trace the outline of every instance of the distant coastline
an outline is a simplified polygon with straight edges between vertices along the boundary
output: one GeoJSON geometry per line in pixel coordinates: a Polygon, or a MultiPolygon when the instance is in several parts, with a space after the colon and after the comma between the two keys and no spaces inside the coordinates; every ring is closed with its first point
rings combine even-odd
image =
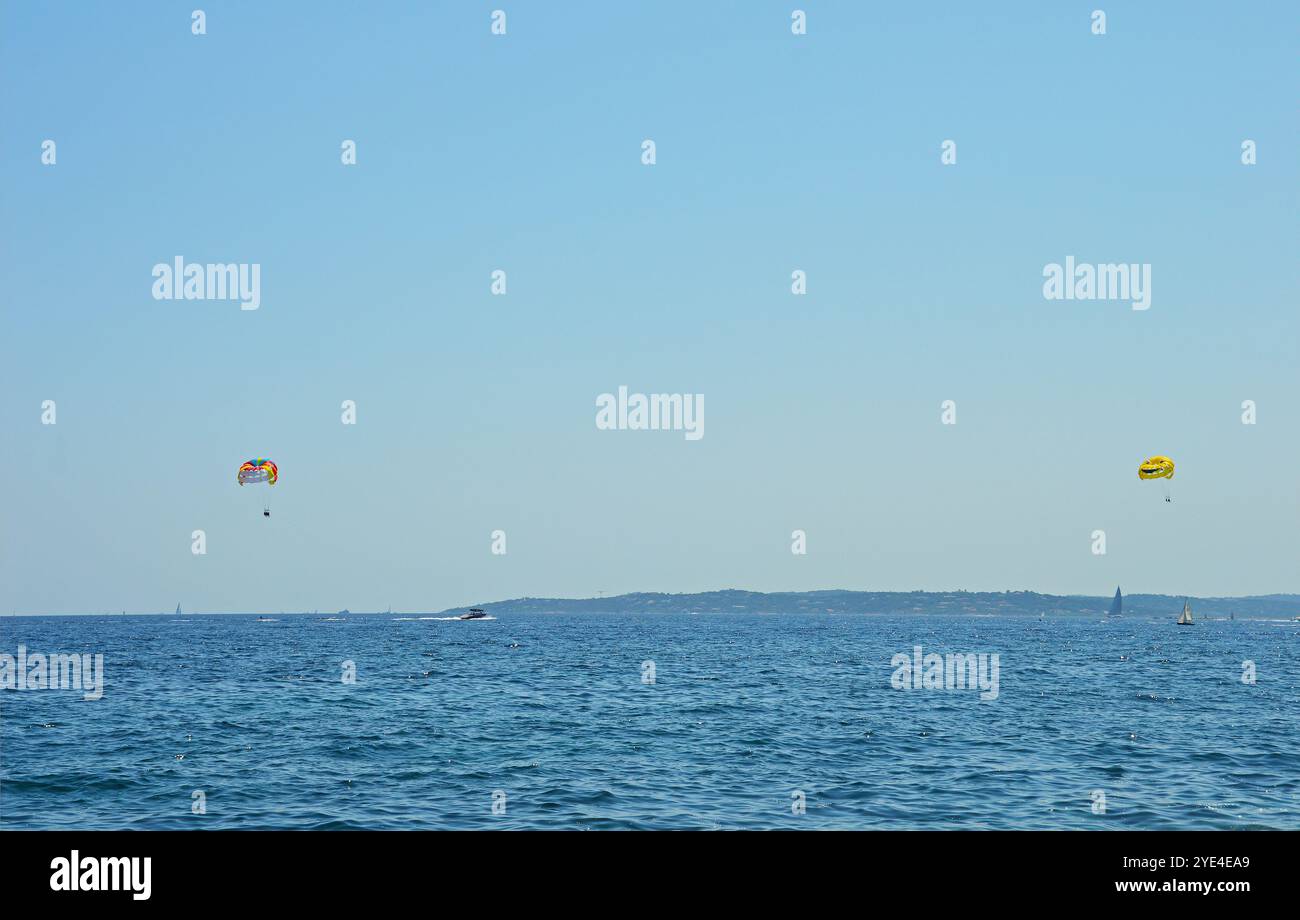
{"type": "MultiPolygon", "coordinates": [[[[1113,596],[1058,596],[1026,591],[994,592],[883,592],[840,590],[765,593],[732,589],[688,594],[638,592],[608,597],[574,599],[529,597],[474,604],[498,614],[523,613],[756,613],[882,614],[930,616],[947,614],[998,615],[1105,615],[1111,604],[1113,596]]],[[[1286,618],[1300,617],[1300,593],[1241,597],[1190,597],[1199,617],[1286,618]]],[[[1124,617],[1177,616],[1186,597],[1154,594],[1124,594],[1124,617]]],[[[464,608],[448,608],[446,615],[464,608]]]]}

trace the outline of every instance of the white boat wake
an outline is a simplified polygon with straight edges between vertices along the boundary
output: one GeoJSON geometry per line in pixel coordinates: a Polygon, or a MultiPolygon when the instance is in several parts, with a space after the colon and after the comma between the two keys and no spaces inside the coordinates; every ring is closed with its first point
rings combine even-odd
{"type": "Polygon", "coordinates": [[[436,617],[432,616],[422,617],[397,617],[392,620],[396,622],[405,621],[461,621],[470,622],[474,621],[495,620],[496,617],[489,615],[487,616],[474,618],[474,620],[467,620],[458,616],[440,616],[436,617]]]}

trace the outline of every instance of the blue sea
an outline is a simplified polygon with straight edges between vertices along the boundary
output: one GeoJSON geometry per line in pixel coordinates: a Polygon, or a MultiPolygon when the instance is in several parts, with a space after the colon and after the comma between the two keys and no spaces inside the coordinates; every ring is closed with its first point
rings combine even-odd
{"type": "Polygon", "coordinates": [[[1300,624],[1277,621],[1203,621],[1190,628],[1144,619],[912,616],[529,614],[466,622],[414,615],[358,615],[46,617],[0,619],[0,652],[103,654],[103,698],[88,701],[75,689],[0,690],[0,828],[595,829],[1300,828],[1300,624]],[[918,644],[924,653],[998,655],[997,698],[973,689],[895,689],[895,655],[911,658],[918,644]],[[1242,682],[1250,661],[1258,682],[1242,682]]]}

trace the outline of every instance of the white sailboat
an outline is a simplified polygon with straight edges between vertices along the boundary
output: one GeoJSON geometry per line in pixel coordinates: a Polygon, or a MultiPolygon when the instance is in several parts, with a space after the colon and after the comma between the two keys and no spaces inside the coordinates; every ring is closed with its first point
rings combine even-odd
{"type": "Polygon", "coordinates": [[[1193,625],[1193,619],[1189,600],[1185,600],[1185,604],[1182,612],[1177,621],[1177,625],[1193,625]]]}

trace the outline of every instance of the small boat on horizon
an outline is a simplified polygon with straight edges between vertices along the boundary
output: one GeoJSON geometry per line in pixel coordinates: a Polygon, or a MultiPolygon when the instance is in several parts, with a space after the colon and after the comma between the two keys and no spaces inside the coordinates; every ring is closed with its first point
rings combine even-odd
{"type": "Polygon", "coordinates": [[[483,618],[487,617],[485,611],[481,608],[470,608],[468,612],[458,617],[461,620],[470,620],[483,618]]]}
{"type": "Polygon", "coordinates": [[[1114,617],[1118,617],[1122,615],[1122,596],[1120,588],[1118,585],[1110,608],[1107,614],[1107,618],[1114,617]]]}
{"type": "Polygon", "coordinates": [[[1184,608],[1177,621],[1177,625],[1193,625],[1193,619],[1189,600],[1185,600],[1184,608]]]}

